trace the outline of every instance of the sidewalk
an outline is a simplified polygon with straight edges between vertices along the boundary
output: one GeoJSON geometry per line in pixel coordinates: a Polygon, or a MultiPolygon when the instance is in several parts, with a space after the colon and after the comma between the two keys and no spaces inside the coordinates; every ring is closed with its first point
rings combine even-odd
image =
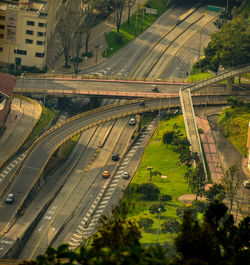
{"type": "MultiPolygon", "coordinates": [[[[99,24],[92,28],[91,35],[89,43],[89,51],[92,51],[94,56],[86,59],[84,57],[83,60],[79,65],[79,71],[92,67],[96,65],[95,61],[96,59],[96,50],[95,45],[99,44],[100,48],[98,49],[97,60],[97,65],[107,59],[102,57],[102,52],[106,50],[108,46],[106,42],[105,34],[111,31],[116,28],[115,23],[115,15],[113,12],[107,19],[99,24]]],[[[70,73],[74,72],[73,64],[70,63],[71,67],[69,68],[63,68],[64,62],[64,56],[62,51],[61,40],[59,35],[55,31],[54,37],[49,41],[48,46],[51,47],[48,51],[47,62],[48,68],[48,73],[52,73],[53,70],[56,73],[70,73]],[[54,61],[55,57],[57,59],[54,61]]],[[[128,17],[128,8],[126,7],[123,12],[122,19],[122,24],[126,21],[128,17]]],[[[138,2],[136,0],[131,9],[131,15],[137,10],[138,6],[138,2]]],[[[85,53],[85,34],[83,34],[82,39],[83,48],[81,49],[80,54],[85,53]]],[[[140,0],[139,2],[141,8],[149,0],[140,0]]]]}
{"type": "Polygon", "coordinates": [[[11,109],[6,122],[6,129],[3,134],[0,138],[0,169],[6,161],[17,151],[26,139],[37,122],[40,118],[42,112],[42,108],[40,104],[34,100],[25,98],[24,97],[20,103],[20,98],[13,98],[11,109]],[[21,107],[19,106],[21,102],[21,107]]]}

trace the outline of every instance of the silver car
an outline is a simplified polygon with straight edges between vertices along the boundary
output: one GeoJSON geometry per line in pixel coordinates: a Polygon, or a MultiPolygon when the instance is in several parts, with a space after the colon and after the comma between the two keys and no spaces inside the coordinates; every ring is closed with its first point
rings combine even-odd
{"type": "Polygon", "coordinates": [[[14,201],[14,194],[10,193],[10,195],[9,193],[5,200],[6,203],[9,204],[13,203],[14,201]]]}

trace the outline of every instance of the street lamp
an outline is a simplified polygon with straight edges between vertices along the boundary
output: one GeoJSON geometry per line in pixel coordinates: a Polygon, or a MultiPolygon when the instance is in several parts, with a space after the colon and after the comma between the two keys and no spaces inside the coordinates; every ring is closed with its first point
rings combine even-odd
{"type": "Polygon", "coordinates": [[[156,243],[158,244],[159,231],[160,219],[161,208],[158,208],[158,214],[159,212],[158,218],[158,222],[157,235],[156,243]]]}
{"type": "Polygon", "coordinates": [[[96,51],[96,58],[95,62],[97,65],[97,58],[98,52],[98,48],[99,48],[103,47],[99,44],[97,44],[95,45],[96,51]]]}
{"type": "Polygon", "coordinates": [[[26,71],[21,74],[22,83],[21,92],[20,103],[20,107],[21,109],[22,101],[23,91],[24,79],[26,71]]]}
{"type": "Polygon", "coordinates": [[[152,176],[151,172],[153,168],[152,166],[148,166],[147,169],[148,170],[150,171],[150,182],[152,180],[152,176]]]}
{"type": "Polygon", "coordinates": [[[43,103],[45,107],[46,99],[46,95],[47,83],[47,79],[48,77],[46,72],[46,76],[44,88],[44,96],[43,103]]]}

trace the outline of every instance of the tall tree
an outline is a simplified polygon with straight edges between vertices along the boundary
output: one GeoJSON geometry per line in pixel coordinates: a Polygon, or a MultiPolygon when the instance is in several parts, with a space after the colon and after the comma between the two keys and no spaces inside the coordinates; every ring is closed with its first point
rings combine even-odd
{"type": "Polygon", "coordinates": [[[241,181],[240,179],[238,167],[236,165],[232,165],[228,170],[226,170],[221,180],[221,184],[223,185],[226,196],[226,197],[229,201],[230,205],[229,210],[229,212],[231,212],[233,205],[234,200],[240,185],[241,181]]]}
{"type": "Polygon", "coordinates": [[[136,0],[127,0],[128,12],[128,16],[127,23],[130,24],[130,15],[132,6],[135,4],[136,0]]]}
{"type": "Polygon", "coordinates": [[[116,24],[117,32],[119,32],[122,18],[123,12],[126,2],[126,0],[114,0],[115,14],[115,20],[116,24]]]}

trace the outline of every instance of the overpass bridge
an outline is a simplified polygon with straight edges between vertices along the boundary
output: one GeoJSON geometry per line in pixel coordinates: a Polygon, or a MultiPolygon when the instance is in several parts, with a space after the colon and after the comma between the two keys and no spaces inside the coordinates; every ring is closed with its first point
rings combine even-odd
{"type": "Polygon", "coordinates": [[[245,65],[230,69],[215,76],[207,79],[185,87],[181,88],[179,91],[181,105],[184,117],[185,125],[187,136],[191,144],[192,152],[197,152],[200,158],[203,163],[205,172],[206,172],[205,162],[202,150],[201,143],[196,122],[193,106],[192,98],[191,94],[214,84],[222,81],[227,80],[227,88],[228,94],[232,94],[232,86],[233,78],[244,73],[250,72],[250,65],[245,65]]]}

